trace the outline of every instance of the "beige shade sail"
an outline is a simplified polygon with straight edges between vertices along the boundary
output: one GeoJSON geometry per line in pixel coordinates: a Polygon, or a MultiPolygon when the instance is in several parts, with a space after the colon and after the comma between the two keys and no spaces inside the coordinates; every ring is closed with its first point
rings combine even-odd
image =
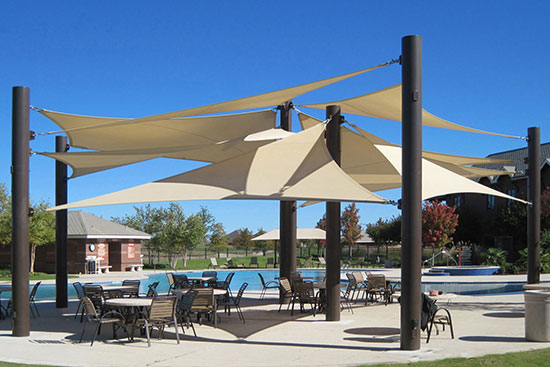
{"type": "MultiPolygon", "coordinates": [[[[377,118],[398,121],[402,121],[402,92],[401,83],[375,92],[352,98],[325,103],[309,104],[302,105],[302,106],[319,109],[325,109],[329,105],[340,105],[342,113],[352,114],[377,118]]],[[[487,134],[513,138],[520,138],[520,137],[490,132],[464,126],[444,120],[422,109],[422,121],[423,125],[448,129],[487,134]]]]}
{"type": "Polygon", "coordinates": [[[128,119],[119,119],[74,115],[44,110],[39,111],[67,132],[71,146],[81,148],[102,151],[146,150],[205,145],[244,137],[250,134],[274,128],[276,121],[276,112],[270,109],[261,111],[237,114],[189,118],[158,119],[140,123],[139,127],[118,123],[128,119]],[[95,126],[99,128],[81,130],[80,127],[88,127],[95,126]]]}
{"type": "Polygon", "coordinates": [[[325,126],[321,124],[314,127],[233,158],[168,178],[117,192],[53,208],[55,210],[91,206],[147,202],[193,200],[249,199],[272,200],[303,200],[381,202],[385,200],[364,188],[348,176],[332,159],[326,147],[324,136],[325,126]]]}
{"type": "MultiPolygon", "coordinates": [[[[296,238],[299,240],[313,239],[322,240],[326,240],[326,233],[324,230],[317,228],[296,228],[296,238]]],[[[270,231],[251,239],[253,241],[280,240],[280,229],[275,229],[270,231]]]]}
{"type": "MultiPolygon", "coordinates": [[[[496,196],[525,203],[526,205],[526,201],[510,196],[464,177],[457,174],[425,159],[422,159],[422,200],[425,200],[436,197],[454,193],[476,193],[496,196]]],[[[402,155],[400,147],[378,145],[374,145],[387,159],[397,171],[401,174],[401,163],[402,155]]]]}
{"type": "Polygon", "coordinates": [[[86,131],[102,129],[107,127],[150,122],[162,120],[168,120],[180,117],[194,116],[212,114],[249,109],[277,106],[296,97],[312,91],[346,79],[380,68],[389,64],[383,64],[373,67],[335,77],[284,89],[234,100],[198,107],[133,119],[108,119],[96,124],[86,124],[81,121],[73,123],[68,121],[68,117],[64,119],[65,126],[57,124],[67,133],[71,132],[73,134],[77,131],[86,131]]]}

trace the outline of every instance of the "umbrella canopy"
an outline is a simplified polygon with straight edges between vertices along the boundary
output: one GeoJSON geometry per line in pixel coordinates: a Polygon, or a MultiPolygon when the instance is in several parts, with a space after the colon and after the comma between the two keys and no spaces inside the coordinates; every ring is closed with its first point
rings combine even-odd
{"type": "MultiPolygon", "coordinates": [[[[317,228],[297,228],[296,238],[299,240],[313,239],[324,240],[326,239],[326,233],[324,230],[317,228]]],[[[275,228],[274,230],[267,232],[252,239],[252,241],[277,240],[280,240],[280,230],[275,228]]]]}

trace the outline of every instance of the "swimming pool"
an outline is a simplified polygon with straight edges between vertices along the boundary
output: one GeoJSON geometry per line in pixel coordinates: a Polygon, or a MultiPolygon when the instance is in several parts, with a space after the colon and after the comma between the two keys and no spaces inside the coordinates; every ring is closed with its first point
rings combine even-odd
{"type": "MultiPolygon", "coordinates": [[[[422,281],[422,291],[426,292],[431,289],[465,295],[470,295],[491,294],[523,291],[522,287],[525,282],[517,281],[479,282],[458,282],[450,280],[446,277],[435,281],[422,281]]],[[[240,270],[236,271],[231,284],[231,290],[236,291],[244,281],[249,284],[246,290],[253,290],[257,291],[262,289],[261,283],[258,274],[259,271],[267,282],[273,280],[279,276],[279,269],[262,269],[260,270],[240,270]]],[[[159,285],[156,289],[161,293],[166,293],[168,289],[168,281],[165,273],[155,273],[149,275],[147,279],[141,279],[140,292],[146,293],[148,284],[159,281],[159,285]]],[[[36,299],[55,299],[55,284],[42,284],[38,289],[36,299]]],[[[310,277],[312,281],[321,281],[325,276],[325,269],[301,269],[300,271],[304,277],[310,277]]],[[[219,280],[223,280],[233,270],[225,270],[216,272],[219,280]]],[[[69,298],[76,298],[76,294],[73,287],[69,284],[68,291],[69,298]]],[[[351,269],[344,269],[341,273],[342,282],[347,282],[345,274],[351,269]]],[[[180,272],[192,276],[200,276],[203,272],[180,272]]],[[[8,291],[2,294],[2,299],[5,300],[12,296],[8,291]]],[[[104,282],[102,284],[120,284],[120,282],[104,282]]],[[[353,271],[364,271],[373,269],[353,269],[353,271]]],[[[131,279],[131,273],[127,276],[131,279]]]]}

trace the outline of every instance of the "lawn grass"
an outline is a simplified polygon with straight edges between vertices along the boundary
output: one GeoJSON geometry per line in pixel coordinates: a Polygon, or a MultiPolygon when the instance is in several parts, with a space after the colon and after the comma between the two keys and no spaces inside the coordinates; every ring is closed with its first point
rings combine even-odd
{"type": "MultiPolygon", "coordinates": [[[[363,365],[363,367],[398,367],[402,366],[425,367],[494,367],[498,366],[515,367],[550,366],[550,349],[540,349],[538,350],[495,355],[490,355],[473,358],[456,358],[433,361],[425,361],[412,363],[398,364],[387,364],[363,365]]],[[[0,362],[0,367],[22,367],[26,366],[39,367],[48,365],[40,365],[20,364],[4,362],[0,362]]]]}
{"type": "MultiPolygon", "coordinates": [[[[35,272],[36,273],[30,273],[28,278],[32,281],[41,280],[47,280],[56,279],[56,274],[51,274],[35,272]]],[[[12,276],[10,271],[3,273],[0,276],[0,280],[11,280],[12,276]]],[[[68,278],[76,278],[79,276],[73,275],[69,275],[68,278]]]]}
{"type": "Polygon", "coordinates": [[[550,349],[538,349],[540,350],[493,355],[488,355],[480,357],[470,358],[455,358],[432,361],[425,361],[412,363],[398,364],[387,364],[365,365],[363,367],[383,367],[388,366],[397,367],[402,366],[425,367],[491,367],[498,366],[515,367],[550,366],[550,349]]]}

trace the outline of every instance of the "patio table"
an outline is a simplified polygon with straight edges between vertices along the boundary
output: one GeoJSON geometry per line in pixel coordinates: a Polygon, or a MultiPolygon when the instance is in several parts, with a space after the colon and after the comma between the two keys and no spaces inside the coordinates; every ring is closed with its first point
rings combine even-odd
{"type": "MultiPolygon", "coordinates": [[[[214,314],[213,321],[214,327],[217,327],[217,299],[218,297],[226,295],[228,291],[224,289],[221,289],[213,288],[214,303],[213,306],[214,310],[214,314]]],[[[188,289],[175,289],[174,291],[173,289],[173,294],[177,296],[182,296],[190,290],[188,289]]]]}
{"type": "Polygon", "coordinates": [[[194,277],[187,277],[187,280],[193,284],[196,285],[202,285],[207,284],[211,281],[215,281],[218,279],[215,277],[207,277],[198,276],[194,277]]]}

